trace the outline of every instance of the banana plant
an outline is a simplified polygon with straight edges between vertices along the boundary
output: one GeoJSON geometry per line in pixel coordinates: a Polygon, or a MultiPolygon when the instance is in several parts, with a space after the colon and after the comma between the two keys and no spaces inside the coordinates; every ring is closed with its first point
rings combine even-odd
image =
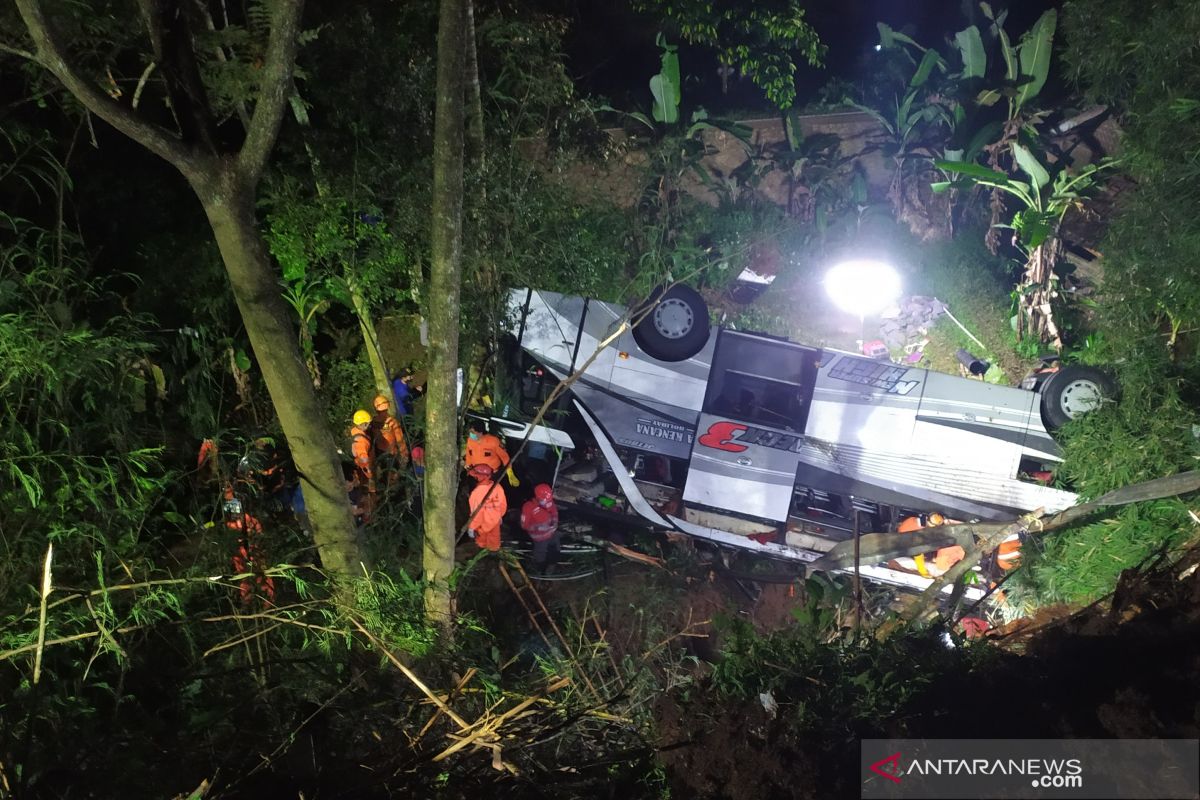
{"type": "Polygon", "coordinates": [[[909,37],[892,29],[884,23],[878,23],[881,47],[885,49],[898,48],[909,54],[915,67],[903,94],[894,96],[892,108],[882,111],[857,103],[851,104],[873,117],[884,131],[886,137],[881,152],[892,160],[893,165],[888,197],[898,220],[905,216],[907,198],[906,183],[938,154],[942,152],[956,121],[954,109],[939,95],[931,91],[927,85],[936,68],[940,73],[947,73],[947,62],[936,49],[923,47],[909,37]],[[919,61],[909,53],[910,49],[920,54],[919,61]]]}
{"type": "Polygon", "coordinates": [[[1025,257],[1025,270],[1016,289],[1017,312],[1013,319],[1013,325],[1019,339],[1027,335],[1051,344],[1061,353],[1063,345],[1061,331],[1055,321],[1054,305],[1061,297],[1059,290],[1060,277],[1055,269],[1062,254],[1062,246],[1058,234],[1064,217],[1070,209],[1081,207],[1090,192],[1099,186],[1102,172],[1116,165],[1112,159],[1089,165],[1075,172],[1064,166],[1053,175],[1025,145],[1015,141],[1010,143],[1011,155],[1026,179],[1019,179],[975,163],[945,160],[936,161],[938,168],[961,178],[932,184],[934,192],[944,192],[956,187],[979,185],[1003,193],[1016,201],[1019,206],[1007,223],[997,223],[995,227],[1013,230],[1013,243],[1025,257]]]}
{"type": "Polygon", "coordinates": [[[654,142],[648,161],[649,179],[643,191],[640,206],[653,209],[669,224],[680,183],[690,176],[719,196],[729,192],[729,181],[734,176],[714,177],[701,162],[710,151],[703,139],[704,132],[720,130],[733,136],[750,154],[750,129],[730,121],[711,118],[703,108],[694,108],[685,124],[681,111],[682,95],[679,59],[676,45],[670,44],[661,32],[655,41],[661,51],[660,70],[648,80],[653,103],[650,116],[638,111],[624,111],[604,104],[599,110],[614,112],[640,124],[654,142]]]}
{"type": "Polygon", "coordinates": [[[1057,11],[1053,9],[1047,10],[1021,38],[1019,44],[1013,45],[1004,27],[1007,12],[995,13],[988,2],[981,2],[980,7],[985,17],[992,23],[991,32],[998,41],[1005,68],[1004,83],[1000,88],[989,88],[981,91],[975,100],[982,106],[992,106],[1002,98],[1008,99],[1008,119],[1015,119],[1029,103],[1039,95],[1048,78],[1054,37],[1057,24],[1057,11]]]}

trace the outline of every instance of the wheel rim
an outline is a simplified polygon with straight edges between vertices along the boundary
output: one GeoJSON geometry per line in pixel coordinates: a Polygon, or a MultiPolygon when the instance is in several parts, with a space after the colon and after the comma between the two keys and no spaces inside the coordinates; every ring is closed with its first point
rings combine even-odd
{"type": "Polygon", "coordinates": [[[668,298],[659,303],[655,308],[653,315],[653,322],[656,332],[669,339],[679,339],[687,335],[692,329],[695,323],[694,314],[689,304],[677,298],[668,298]]]}
{"type": "Polygon", "coordinates": [[[1076,379],[1068,384],[1061,393],[1059,399],[1059,404],[1062,411],[1069,419],[1075,419],[1099,407],[1103,400],[1103,392],[1099,384],[1094,381],[1086,379],[1076,379]]]}

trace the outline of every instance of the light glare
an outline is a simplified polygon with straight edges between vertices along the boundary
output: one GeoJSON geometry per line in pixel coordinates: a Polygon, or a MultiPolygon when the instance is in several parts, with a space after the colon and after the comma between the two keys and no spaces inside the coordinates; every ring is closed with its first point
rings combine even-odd
{"type": "Polygon", "coordinates": [[[835,265],[827,274],[824,282],[826,290],[834,304],[843,311],[863,317],[881,312],[897,300],[901,291],[900,277],[894,268],[883,262],[868,260],[852,260],[835,265]]]}

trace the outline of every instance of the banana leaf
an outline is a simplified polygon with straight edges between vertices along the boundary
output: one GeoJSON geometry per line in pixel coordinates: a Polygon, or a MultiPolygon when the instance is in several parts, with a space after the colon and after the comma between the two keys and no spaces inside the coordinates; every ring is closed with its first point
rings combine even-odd
{"type": "Polygon", "coordinates": [[[973,25],[955,34],[955,40],[963,60],[963,67],[962,78],[967,79],[984,77],[986,71],[987,57],[978,27],[973,25]]]}
{"type": "Polygon", "coordinates": [[[1024,146],[1017,142],[1012,142],[1012,149],[1015,159],[1020,167],[1031,179],[1036,188],[1040,189],[1050,182],[1050,175],[1033,154],[1024,146]]]}
{"type": "Polygon", "coordinates": [[[1020,71],[1022,80],[1015,99],[1018,108],[1040,93],[1047,79],[1049,68],[1053,41],[1057,20],[1057,13],[1053,8],[1043,14],[1025,36],[1019,48],[1020,71]]]}

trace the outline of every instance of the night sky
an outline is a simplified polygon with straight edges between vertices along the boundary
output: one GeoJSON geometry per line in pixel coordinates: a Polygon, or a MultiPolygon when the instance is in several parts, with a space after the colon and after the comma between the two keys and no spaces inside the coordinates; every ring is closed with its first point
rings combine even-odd
{"type": "MultiPolygon", "coordinates": [[[[569,68],[582,93],[610,98],[619,108],[643,106],[649,102],[648,79],[657,70],[659,53],[654,41],[658,28],[651,19],[630,10],[628,3],[617,0],[546,0],[544,8],[573,20],[566,44],[569,68]]],[[[828,48],[825,69],[815,69],[801,63],[798,73],[799,105],[816,98],[819,89],[835,76],[854,83],[870,79],[873,48],[878,40],[876,21],[883,21],[928,46],[966,26],[965,5],[957,0],[814,0],[808,4],[808,18],[828,48]]],[[[755,110],[770,111],[759,90],[747,80],[731,79],[728,95],[722,95],[714,51],[684,44],[680,50],[681,70],[685,77],[684,97],[685,105],[702,105],[714,112],[755,110]]],[[[1024,31],[1047,8],[1061,6],[1061,0],[993,0],[994,9],[1010,8],[1007,28],[1012,36],[1024,31]]],[[[673,42],[679,39],[666,30],[673,42]]]]}

